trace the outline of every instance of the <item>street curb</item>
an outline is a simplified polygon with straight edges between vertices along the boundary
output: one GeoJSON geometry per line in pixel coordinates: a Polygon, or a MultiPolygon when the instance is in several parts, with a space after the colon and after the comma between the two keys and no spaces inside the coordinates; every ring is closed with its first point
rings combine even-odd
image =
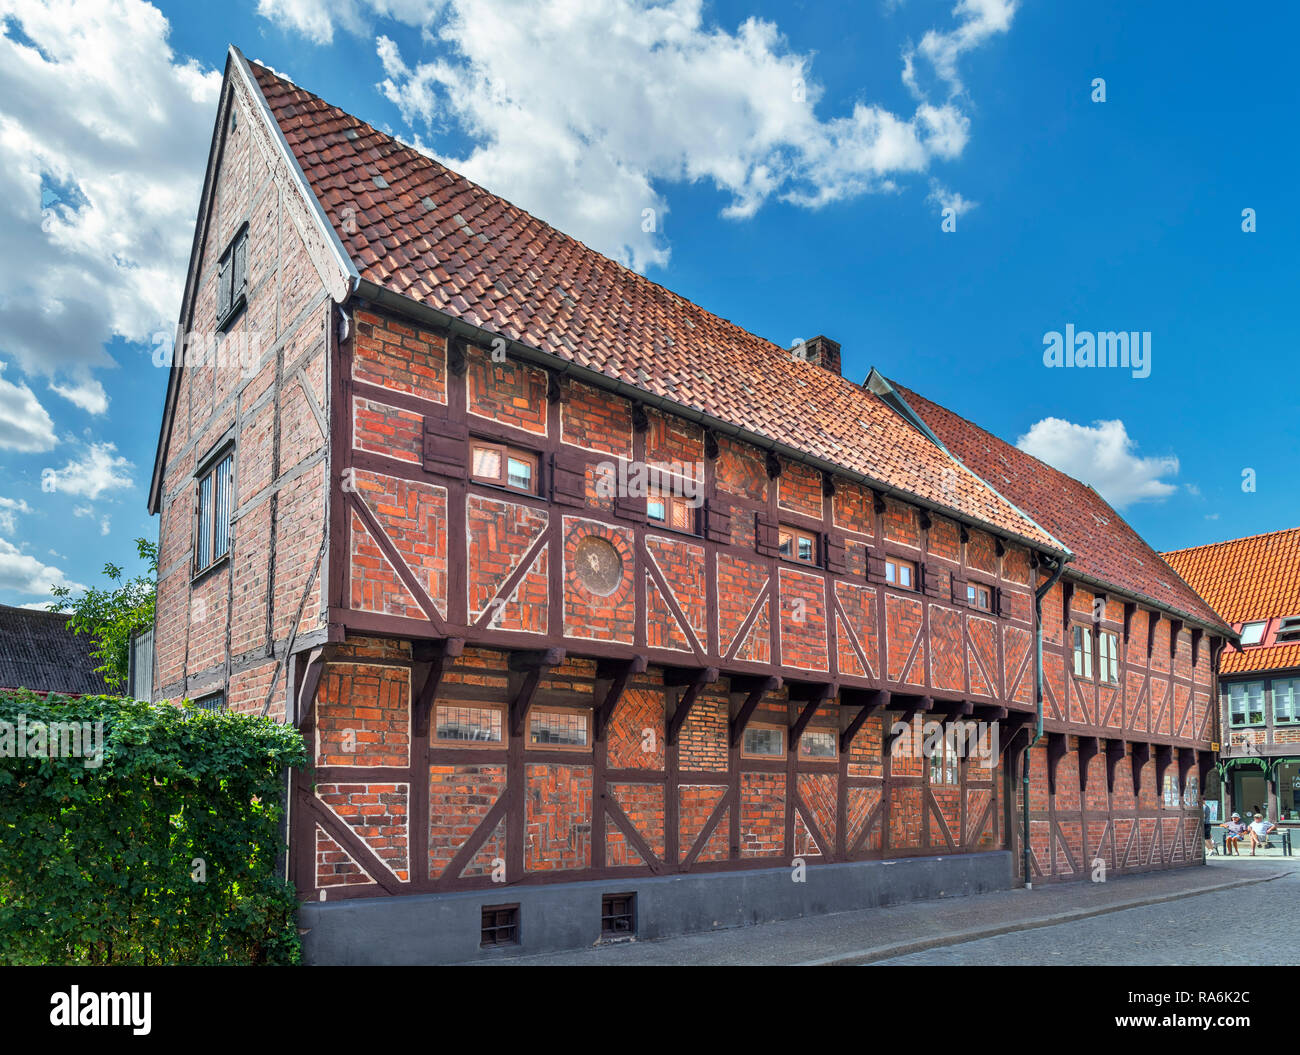
{"type": "Polygon", "coordinates": [[[842,966],[863,965],[912,953],[986,938],[1062,924],[1111,913],[1279,879],[1293,873],[1279,872],[1270,875],[1231,881],[1180,892],[1131,900],[1110,905],[1061,913],[986,927],[864,949],[827,958],[800,962],[792,966],[842,966]]]}

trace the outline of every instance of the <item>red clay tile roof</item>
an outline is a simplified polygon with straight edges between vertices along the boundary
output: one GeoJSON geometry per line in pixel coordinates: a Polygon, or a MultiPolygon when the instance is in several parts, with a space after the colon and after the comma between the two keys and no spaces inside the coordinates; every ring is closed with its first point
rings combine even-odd
{"type": "Polygon", "coordinates": [[[1238,651],[1225,651],[1220,659],[1219,670],[1220,675],[1258,672],[1300,668],[1300,642],[1266,647],[1247,647],[1238,651]]]}
{"type": "Polygon", "coordinates": [[[1146,598],[1202,624],[1226,630],[1226,626],[1209,604],[1106,503],[1095,490],[910,390],[890,382],[897,391],[954,455],[1068,546],[1075,556],[1066,569],[1066,576],[1082,574],[1132,596],[1146,598]]]}
{"type": "Polygon", "coordinates": [[[1166,553],[1163,557],[1228,621],[1234,623],[1300,615],[1300,527],[1166,553]]]}
{"type": "Polygon", "coordinates": [[[463,320],[760,435],[1059,554],[1065,547],[966,470],[953,475],[953,462],[868,391],[822,367],[795,360],[789,350],[755,336],[607,258],[416,151],[256,65],[250,65],[272,113],[336,233],[364,279],[463,320]]]}

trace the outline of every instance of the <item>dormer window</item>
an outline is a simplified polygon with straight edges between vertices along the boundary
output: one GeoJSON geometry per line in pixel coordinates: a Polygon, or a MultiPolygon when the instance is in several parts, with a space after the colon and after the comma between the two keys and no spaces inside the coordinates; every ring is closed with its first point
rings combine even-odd
{"type": "Polygon", "coordinates": [[[1300,615],[1283,618],[1275,637],[1276,642],[1300,641],[1300,615]]]}
{"type": "Polygon", "coordinates": [[[1259,644],[1262,639],[1267,623],[1263,621],[1244,623],[1241,633],[1241,642],[1242,646],[1246,646],[1259,644]]]}

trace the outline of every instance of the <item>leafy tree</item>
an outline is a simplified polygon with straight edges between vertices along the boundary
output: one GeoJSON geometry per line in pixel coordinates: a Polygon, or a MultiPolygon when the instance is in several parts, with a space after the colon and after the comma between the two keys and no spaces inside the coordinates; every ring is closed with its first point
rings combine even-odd
{"type": "Polygon", "coordinates": [[[90,654],[103,665],[96,668],[111,688],[117,689],[128,680],[131,636],[152,626],[154,620],[158,563],[157,544],[139,537],[135,541],[139,558],[147,563],[148,573],[123,581],[123,568],[110,562],[104,565],[103,573],[114,585],[108,588],[91,587],[75,600],[69,587],[57,586],[51,590],[55,600],[48,606],[51,611],[72,611],[66,627],[77,634],[88,634],[94,644],[90,654]]]}

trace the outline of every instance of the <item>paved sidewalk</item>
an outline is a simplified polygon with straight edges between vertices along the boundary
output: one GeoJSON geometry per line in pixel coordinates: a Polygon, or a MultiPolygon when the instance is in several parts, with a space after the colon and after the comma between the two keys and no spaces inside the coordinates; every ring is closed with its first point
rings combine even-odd
{"type": "Polygon", "coordinates": [[[898,906],[714,931],[655,941],[602,945],[574,951],[497,960],[499,966],[520,965],[842,965],[863,964],[942,946],[1063,923],[1128,909],[1281,878],[1300,868],[1300,858],[1211,858],[1206,866],[1118,878],[1103,883],[1073,882],[966,897],[915,902],[898,906]]]}

